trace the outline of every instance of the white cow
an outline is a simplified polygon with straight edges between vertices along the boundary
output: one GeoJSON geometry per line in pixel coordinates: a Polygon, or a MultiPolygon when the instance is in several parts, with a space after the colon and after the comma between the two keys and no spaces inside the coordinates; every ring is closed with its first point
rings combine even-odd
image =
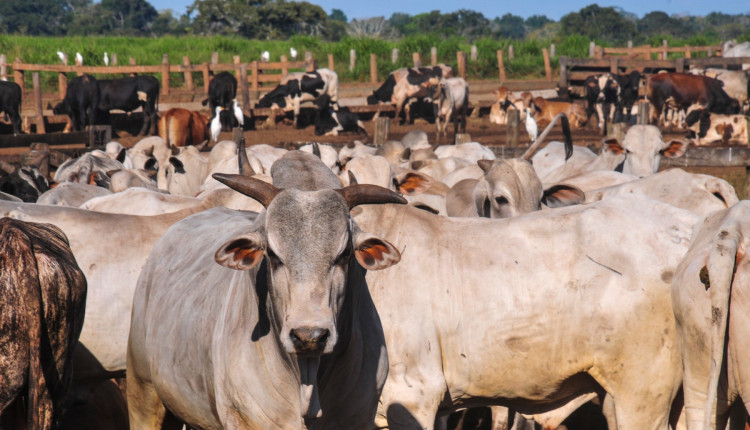
{"type": "Polygon", "coordinates": [[[684,374],[684,397],[688,429],[706,429],[745,428],[745,422],[750,405],[750,366],[745,347],[750,325],[748,294],[749,276],[747,250],[750,246],[750,202],[742,201],[728,209],[711,214],[697,226],[690,248],[676,271],[671,290],[684,374]],[[739,418],[726,427],[731,413],[732,420],[739,418]]]}
{"type": "Polygon", "coordinates": [[[687,249],[692,228],[699,217],[689,212],[643,198],[625,198],[618,200],[538,212],[506,220],[458,219],[433,216],[407,207],[364,207],[355,218],[359,225],[384,237],[403,251],[401,263],[388,271],[368,273],[367,281],[382,318],[391,366],[381,399],[377,424],[391,429],[412,428],[432,429],[435,416],[480,403],[511,404],[523,414],[548,411],[578,396],[604,388],[607,393],[604,403],[611,429],[666,429],[671,402],[678,390],[681,376],[669,291],[672,274],[687,249]]]}
{"type": "Polygon", "coordinates": [[[296,168],[316,160],[320,169],[328,169],[315,157],[296,151],[279,161],[290,166],[271,173],[278,187],[253,179],[229,174],[219,178],[230,186],[262,202],[267,209],[258,216],[220,209],[203,212],[175,225],[158,243],[143,271],[134,300],[128,355],[128,398],[130,422],[134,428],[160,429],[166,408],[193,428],[329,429],[368,428],[372,423],[388,366],[381,324],[364,280],[365,270],[382,270],[399,261],[399,252],[390,244],[359,229],[349,216],[349,209],[364,203],[404,202],[396,193],[380,188],[356,186],[336,190],[339,182],[329,169],[326,176],[296,168]],[[183,251],[165,258],[176,247],[183,251]]]}

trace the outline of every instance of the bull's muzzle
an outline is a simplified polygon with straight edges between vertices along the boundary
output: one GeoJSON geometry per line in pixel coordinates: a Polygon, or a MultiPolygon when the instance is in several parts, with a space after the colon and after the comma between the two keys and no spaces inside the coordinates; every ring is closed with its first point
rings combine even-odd
{"type": "Polygon", "coordinates": [[[310,327],[300,327],[290,330],[289,336],[297,354],[304,355],[314,355],[321,354],[324,350],[327,342],[330,336],[330,331],[324,328],[310,327]]]}

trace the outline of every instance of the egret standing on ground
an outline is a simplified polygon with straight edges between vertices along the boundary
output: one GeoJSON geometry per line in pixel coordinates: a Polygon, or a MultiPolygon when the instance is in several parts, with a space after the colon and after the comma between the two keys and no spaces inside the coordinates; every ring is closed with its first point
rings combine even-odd
{"type": "Polygon", "coordinates": [[[220,106],[216,106],[215,115],[210,124],[210,130],[212,139],[215,143],[217,141],[222,128],[220,121],[220,113],[222,109],[220,106]]]}
{"type": "Polygon", "coordinates": [[[270,53],[267,51],[263,51],[261,55],[261,60],[264,62],[269,62],[270,58],[270,53]]]}
{"type": "Polygon", "coordinates": [[[526,109],[526,119],[525,124],[526,130],[529,136],[532,145],[536,141],[538,133],[538,127],[536,122],[532,116],[531,110],[528,106],[526,109]]]}
{"type": "Polygon", "coordinates": [[[82,55],[78,52],[77,52],[75,57],[76,59],[76,63],[79,65],[83,65],[83,59],[82,55]]]}
{"type": "Polygon", "coordinates": [[[292,59],[296,59],[298,54],[297,50],[293,47],[290,47],[290,54],[292,58],[292,59]]]}
{"type": "Polygon", "coordinates": [[[109,66],[109,57],[107,52],[104,52],[104,55],[103,60],[105,65],[108,66],[109,66]]]}
{"type": "Polygon", "coordinates": [[[244,127],[244,115],[242,109],[240,108],[236,99],[234,99],[233,102],[233,111],[236,118],[238,122],[240,127],[244,127]]]}

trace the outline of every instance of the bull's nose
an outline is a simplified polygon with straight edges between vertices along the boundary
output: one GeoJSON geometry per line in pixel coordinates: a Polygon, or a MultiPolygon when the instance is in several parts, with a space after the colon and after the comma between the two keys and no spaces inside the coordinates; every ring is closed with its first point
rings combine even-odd
{"type": "Polygon", "coordinates": [[[330,330],[323,328],[301,327],[290,330],[290,337],[297,353],[306,354],[312,354],[321,353],[324,349],[327,341],[330,335],[330,330]]]}

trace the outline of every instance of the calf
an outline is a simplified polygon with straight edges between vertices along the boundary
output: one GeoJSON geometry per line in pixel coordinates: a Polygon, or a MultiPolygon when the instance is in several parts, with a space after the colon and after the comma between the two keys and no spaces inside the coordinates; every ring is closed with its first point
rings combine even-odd
{"type": "Polygon", "coordinates": [[[561,113],[566,115],[571,125],[575,128],[582,128],[587,122],[587,116],[585,108],[581,105],[576,103],[568,102],[547,100],[541,97],[536,97],[533,102],[537,109],[534,115],[536,122],[542,121],[551,122],[555,116],[561,113]]]}
{"type": "Polygon", "coordinates": [[[491,106],[489,119],[491,123],[500,124],[498,125],[506,124],[507,120],[505,114],[510,103],[509,97],[510,93],[509,88],[502,86],[493,92],[496,97],[495,101],[491,106]]]}
{"type": "Polygon", "coordinates": [[[337,107],[331,104],[330,97],[326,94],[324,94],[315,101],[317,107],[315,123],[315,135],[337,135],[342,132],[353,132],[358,134],[362,133],[367,134],[363,124],[355,113],[352,113],[348,107],[337,107]]]}
{"type": "Polygon", "coordinates": [[[209,140],[209,129],[208,124],[209,120],[201,113],[181,108],[172,108],[165,113],[160,119],[159,124],[159,136],[166,141],[168,146],[175,146],[179,147],[189,145],[199,145],[203,142],[209,140]]]}
{"type": "Polygon", "coordinates": [[[621,87],[620,95],[618,104],[616,106],[614,121],[617,121],[621,118],[623,122],[630,124],[632,119],[632,114],[633,106],[638,99],[639,95],[639,88],[642,75],[637,71],[632,71],[630,74],[617,76],[621,87]]]}
{"type": "Polygon", "coordinates": [[[748,117],[740,114],[734,115],[713,114],[706,109],[697,109],[688,113],[685,119],[685,123],[690,131],[689,137],[693,139],[694,144],[698,146],[709,144],[709,143],[719,141],[726,144],[732,141],[748,145],[748,117]]]}
{"type": "Polygon", "coordinates": [[[117,109],[128,112],[142,107],[144,120],[138,136],[146,134],[156,134],[158,103],[160,85],[158,79],[152,76],[144,75],[115,79],[102,79],[98,80],[100,96],[98,106],[107,116],[110,110],[117,109]]]}
{"type": "Polygon", "coordinates": [[[3,419],[3,427],[13,422],[24,422],[24,416],[17,416],[19,410],[25,409],[26,428],[44,430],[56,428],[61,417],[63,400],[70,387],[72,372],[72,355],[82,329],[87,288],[86,280],[70,249],[68,240],[60,228],[47,224],[38,224],[4,217],[0,222],[0,304],[0,325],[3,329],[0,351],[0,409],[3,419]]]}
{"type": "Polygon", "coordinates": [[[434,105],[437,131],[438,137],[442,130],[443,136],[447,135],[446,130],[447,124],[453,116],[454,128],[454,134],[458,133],[460,123],[461,132],[465,134],[466,124],[466,113],[468,105],[469,93],[469,86],[463,78],[449,78],[447,79],[441,79],[436,88],[434,99],[434,105]]]}
{"type": "Polygon", "coordinates": [[[97,118],[97,111],[100,101],[100,89],[96,79],[90,75],[83,75],[75,78],[68,82],[64,99],[53,108],[53,113],[57,115],[69,115],[71,122],[71,131],[82,131],[87,126],[96,124],[97,118]]]}
{"type": "Polygon", "coordinates": [[[208,104],[212,116],[211,121],[217,116],[217,106],[219,109],[219,120],[223,129],[228,130],[238,125],[238,120],[233,115],[233,102],[236,98],[237,86],[237,80],[230,72],[220,72],[212,77],[209,84],[209,97],[201,102],[204,107],[208,104]]]}
{"type": "Polygon", "coordinates": [[[277,116],[275,112],[280,111],[286,112],[293,111],[294,115],[293,125],[297,128],[301,102],[314,101],[324,94],[328,95],[332,103],[338,103],[338,76],[334,71],[324,68],[309,72],[301,72],[291,73],[285,76],[277,87],[260,99],[256,107],[265,108],[271,108],[274,112],[273,117],[277,116]]]}
{"type": "Polygon", "coordinates": [[[674,104],[682,109],[687,109],[691,104],[698,103],[704,105],[711,113],[730,114],[737,114],[740,110],[740,103],[731,97],[723,90],[721,81],[708,77],[682,73],[659,73],[650,77],[648,84],[648,97],[653,107],[652,121],[659,118],[666,102],[670,97],[674,100],[674,104]]]}
{"type": "Polygon", "coordinates": [[[21,132],[21,115],[20,115],[22,99],[22,92],[20,86],[14,82],[0,81],[0,112],[4,112],[11,122],[13,130],[13,134],[16,135],[21,132]]]}

